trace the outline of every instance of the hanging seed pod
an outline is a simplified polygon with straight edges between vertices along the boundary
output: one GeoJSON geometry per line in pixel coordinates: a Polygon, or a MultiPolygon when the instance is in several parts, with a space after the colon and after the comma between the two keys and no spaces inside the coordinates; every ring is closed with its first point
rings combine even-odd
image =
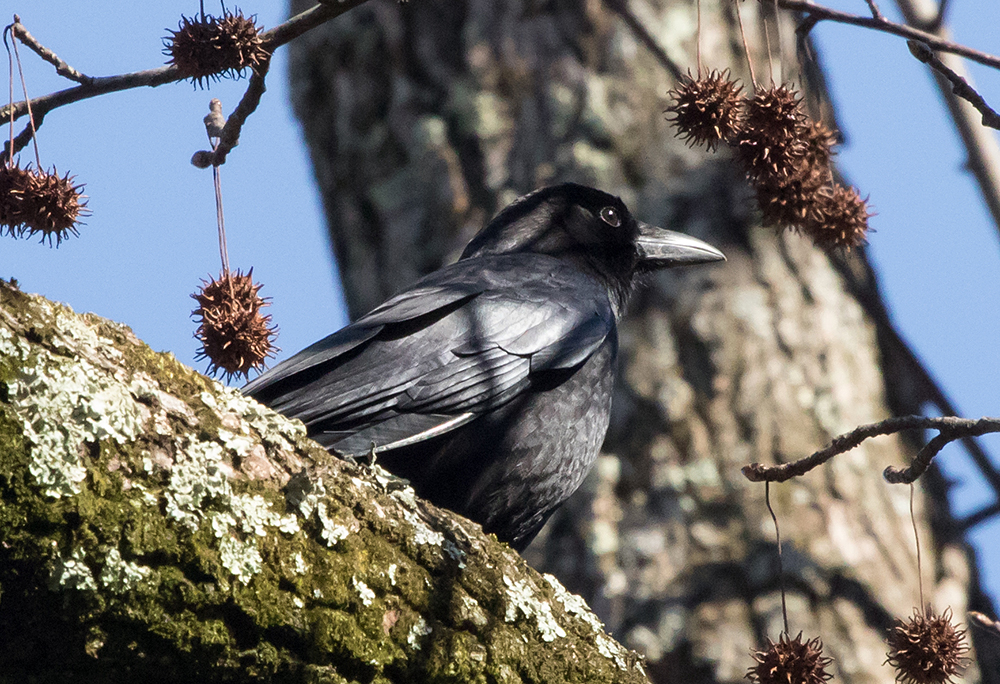
{"type": "Polygon", "coordinates": [[[817,246],[826,249],[841,247],[849,249],[864,244],[869,228],[868,220],[872,214],[869,212],[866,199],[861,198],[856,189],[837,185],[832,187],[824,187],[816,193],[807,218],[801,227],[804,232],[809,235],[817,246]]]}
{"type": "Polygon", "coordinates": [[[16,237],[40,236],[42,241],[57,246],[70,235],[77,235],[80,218],[89,214],[85,195],[81,192],[83,185],[73,185],[74,177],[67,174],[61,178],[54,166],[50,172],[29,167],[22,169],[16,166],[3,166],[0,170],[0,223],[9,234],[16,237]]]}
{"type": "Polygon", "coordinates": [[[798,93],[783,86],[774,86],[759,92],[744,102],[743,125],[735,141],[737,158],[748,177],[755,182],[761,178],[786,178],[795,174],[797,166],[807,152],[804,137],[806,116],[802,109],[798,93]]]}
{"type": "Polygon", "coordinates": [[[837,133],[829,129],[822,123],[807,118],[801,131],[801,135],[804,143],[804,161],[810,167],[818,169],[825,169],[829,172],[828,168],[834,152],[832,148],[838,141],[837,133]]]}
{"type": "Polygon", "coordinates": [[[740,93],[742,85],[730,79],[729,70],[721,71],[713,70],[707,76],[695,80],[689,74],[677,89],[668,92],[673,102],[665,111],[671,115],[667,118],[677,130],[676,134],[691,146],[704,145],[708,151],[714,151],[720,142],[732,140],[740,129],[740,93]]]}
{"type": "Polygon", "coordinates": [[[241,77],[247,68],[255,70],[269,59],[270,55],[264,47],[254,16],[246,17],[237,8],[234,14],[226,10],[221,18],[206,14],[196,18],[181,17],[178,30],[170,31],[171,35],[164,39],[164,54],[170,57],[167,63],[176,66],[180,73],[200,87],[204,86],[206,80],[241,77]]]}
{"type": "Polygon", "coordinates": [[[201,321],[195,335],[203,344],[197,353],[197,360],[209,359],[209,374],[215,374],[221,370],[228,380],[237,375],[247,376],[251,370],[261,368],[267,358],[273,357],[276,349],[272,343],[277,334],[277,327],[269,325],[272,317],[261,313],[262,308],[269,305],[268,300],[259,296],[261,285],[252,283],[252,269],[245,275],[239,272],[222,275],[219,280],[211,279],[203,284],[198,293],[191,295],[200,305],[191,314],[201,321]]]}
{"type": "Polygon", "coordinates": [[[912,617],[908,621],[898,620],[888,637],[889,652],[886,662],[896,670],[896,679],[903,684],[945,684],[951,682],[961,673],[968,661],[966,655],[970,650],[965,640],[966,630],[957,629],[952,623],[952,614],[950,608],[937,617],[929,607],[925,613],[915,609],[912,617]]]}
{"type": "Polygon", "coordinates": [[[815,212],[817,193],[831,182],[831,173],[824,167],[817,167],[801,163],[794,174],[786,178],[768,176],[758,179],[754,186],[764,225],[779,228],[789,228],[798,229],[806,223],[815,212]]]}
{"type": "Polygon", "coordinates": [[[745,678],[756,684],[821,684],[831,679],[832,675],[825,669],[833,660],[822,655],[822,641],[817,637],[803,643],[801,631],[794,639],[790,639],[783,632],[777,643],[770,641],[767,649],[750,653],[756,664],[746,672],[745,678]]]}

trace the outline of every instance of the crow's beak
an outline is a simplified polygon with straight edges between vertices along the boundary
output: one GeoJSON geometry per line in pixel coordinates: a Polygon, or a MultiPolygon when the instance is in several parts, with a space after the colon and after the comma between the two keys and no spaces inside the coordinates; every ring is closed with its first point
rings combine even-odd
{"type": "Polygon", "coordinates": [[[726,258],[722,252],[705,242],[682,233],[660,228],[639,222],[639,234],[637,245],[642,267],[650,269],[724,261],[726,258]]]}

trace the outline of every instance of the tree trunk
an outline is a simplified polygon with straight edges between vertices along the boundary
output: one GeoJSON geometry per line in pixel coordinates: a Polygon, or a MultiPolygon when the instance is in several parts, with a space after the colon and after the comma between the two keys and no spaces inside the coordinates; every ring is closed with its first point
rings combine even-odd
{"type": "MultiPolygon", "coordinates": [[[[748,653],[782,630],[775,532],[764,502],[764,486],[745,481],[739,467],[750,462],[778,463],[806,455],[859,424],[918,409],[926,398],[886,319],[862,249],[832,259],[797,235],[761,228],[749,202],[749,190],[726,156],[688,149],[675,136],[664,115],[667,91],[677,85],[670,60],[695,68],[695,3],[661,0],[417,0],[407,3],[373,0],[292,45],[293,99],[310,147],[351,316],[362,314],[402,286],[447,261],[502,205],[537,186],[570,179],[619,194],[639,219],[705,238],[728,254],[724,266],[661,273],[635,297],[621,335],[622,356],[610,436],[592,475],[525,554],[534,566],[551,572],[586,599],[620,640],[645,656],[655,682],[737,682],[751,663],[748,653]]],[[[790,632],[822,637],[837,681],[893,683],[883,638],[896,617],[907,617],[918,602],[917,567],[907,488],[883,483],[881,469],[913,457],[913,445],[892,436],[871,442],[794,482],[772,487],[771,498],[782,532],[790,632]]],[[[917,488],[917,523],[924,549],[924,592],[936,607],[964,615],[971,594],[984,610],[968,547],[952,530],[943,486],[917,488]]],[[[775,59],[773,80],[808,80],[808,102],[825,102],[820,76],[800,79],[787,15],[778,34],[772,11],[754,2],[740,5],[759,82],[770,79],[761,16],[768,15],[768,36],[784,38],[783,58],[775,59]]],[[[705,67],[732,69],[750,87],[734,3],[702,2],[702,54],[705,67]]],[[[973,663],[963,681],[981,681],[973,663]]],[[[304,9],[310,0],[292,0],[293,10],[304,9]]],[[[830,123],[827,104],[814,109],[830,123]]]]}
{"type": "Polygon", "coordinates": [[[552,576],[540,576],[513,552],[461,517],[417,499],[412,489],[383,471],[336,460],[305,436],[305,428],[179,364],[170,354],[155,354],[125,327],[92,315],[82,316],[0,280],[0,683],[112,682],[342,684],[350,682],[565,683],[636,684],[647,681],[641,662],[604,633],[596,617],[552,576]]]}

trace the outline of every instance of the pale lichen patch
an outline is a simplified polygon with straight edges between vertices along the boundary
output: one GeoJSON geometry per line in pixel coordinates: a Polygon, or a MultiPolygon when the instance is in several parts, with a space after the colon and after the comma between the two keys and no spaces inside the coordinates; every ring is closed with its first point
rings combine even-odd
{"type": "Polygon", "coordinates": [[[392,497],[404,504],[405,508],[402,512],[403,517],[413,528],[412,540],[419,545],[425,545],[442,546],[446,539],[441,532],[434,530],[423,521],[417,513],[418,507],[414,490],[410,486],[405,487],[391,492],[392,497]]]}
{"type": "Polygon", "coordinates": [[[255,400],[244,395],[237,389],[220,386],[217,405],[220,412],[237,414],[250,428],[256,431],[265,443],[281,449],[292,449],[295,441],[306,437],[306,429],[301,421],[290,419],[264,407],[255,400]]]}
{"type": "Polygon", "coordinates": [[[371,606],[376,597],[375,592],[366,585],[363,581],[359,580],[356,576],[352,576],[351,581],[353,586],[357,592],[364,606],[371,606]]]}
{"type": "Polygon", "coordinates": [[[421,639],[426,636],[432,633],[433,629],[426,621],[423,617],[418,617],[408,632],[406,642],[414,650],[422,650],[421,639]]]}
{"type": "Polygon", "coordinates": [[[97,585],[92,572],[85,562],[85,551],[78,546],[68,558],[57,556],[55,560],[49,580],[49,589],[56,590],[69,588],[81,590],[96,591],[97,585]]]}
{"type": "Polygon", "coordinates": [[[568,591],[553,575],[546,573],[542,577],[554,590],[556,599],[563,607],[566,612],[580,617],[596,632],[603,632],[603,624],[591,610],[582,597],[568,591]]]}
{"type": "Polygon", "coordinates": [[[254,538],[242,541],[228,535],[219,541],[220,563],[240,581],[245,584],[249,582],[252,577],[260,572],[262,568],[263,561],[254,538]]]}
{"type": "Polygon", "coordinates": [[[596,638],[596,642],[599,653],[606,658],[613,660],[619,669],[627,671],[628,667],[627,657],[628,653],[622,646],[603,633],[599,633],[596,638]]]}
{"type": "Polygon", "coordinates": [[[86,466],[79,451],[82,445],[111,439],[120,444],[130,441],[143,429],[142,413],[130,394],[108,371],[97,367],[82,358],[74,360],[58,357],[41,347],[36,347],[31,360],[25,362],[18,377],[8,384],[9,403],[13,413],[21,422],[24,436],[32,446],[29,470],[46,495],[57,498],[77,494],[86,475],[86,466]]]}
{"type": "Polygon", "coordinates": [[[224,460],[222,447],[217,442],[196,442],[185,449],[180,449],[171,469],[169,483],[165,493],[167,516],[179,522],[192,531],[196,531],[204,520],[208,520],[219,543],[220,562],[244,584],[261,569],[262,562],[257,539],[266,536],[270,527],[292,535],[300,529],[295,515],[277,513],[270,502],[259,494],[252,495],[235,493],[231,485],[232,470],[224,460]]]}
{"type": "Polygon", "coordinates": [[[486,627],[489,621],[487,616],[478,601],[466,594],[460,595],[460,604],[457,616],[460,622],[467,622],[479,628],[486,627]]]}
{"type": "Polygon", "coordinates": [[[513,580],[505,574],[502,581],[507,588],[506,597],[505,622],[512,623],[516,621],[519,613],[528,619],[533,619],[536,623],[539,634],[543,641],[550,642],[558,638],[567,636],[566,632],[555,618],[551,606],[548,602],[537,598],[530,584],[525,580],[513,580]]]}
{"type": "Polygon", "coordinates": [[[221,446],[213,442],[196,442],[185,449],[178,449],[171,472],[169,484],[165,493],[166,501],[166,510],[168,517],[182,523],[192,531],[196,530],[204,515],[202,503],[206,498],[213,497],[229,499],[231,494],[231,488],[222,466],[223,453],[221,446]]]}
{"type": "Polygon", "coordinates": [[[320,525],[320,536],[327,546],[333,547],[340,541],[357,532],[361,528],[359,522],[348,510],[338,509],[331,515],[327,499],[327,493],[322,477],[312,481],[299,481],[300,488],[294,490],[288,494],[292,504],[297,507],[302,516],[307,520],[315,513],[320,525]]]}
{"type": "Polygon", "coordinates": [[[104,566],[99,576],[100,584],[115,593],[121,594],[134,589],[138,583],[149,577],[152,570],[148,567],[139,565],[133,562],[124,560],[117,548],[112,548],[106,556],[104,566]]]}

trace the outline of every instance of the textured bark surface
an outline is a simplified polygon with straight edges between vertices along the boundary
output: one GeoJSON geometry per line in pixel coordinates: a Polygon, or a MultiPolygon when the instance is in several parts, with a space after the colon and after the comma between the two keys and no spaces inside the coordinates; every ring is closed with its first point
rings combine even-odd
{"type": "MultiPolygon", "coordinates": [[[[613,421],[604,453],[586,484],[525,554],[532,564],[553,573],[586,598],[619,639],[646,656],[655,682],[735,682],[750,665],[748,651],[781,630],[775,537],[760,485],[747,484],[738,471],[748,461],[776,462],[805,456],[839,433],[922,403],[903,365],[885,377],[889,332],[883,319],[868,315],[880,302],[862,254],[839,260],[840,267],[795,234],[777,235],[756,225],[744,183],[725,160],[687,149],[676,140],[663,114],[673,80],[658,51],[686,67],[695,65],[695,4],[681,1],[416,0],[407,4],[374,0],[293,45],[291,73],[296,105],[312,155],[352,316],[364,312],[403,285],[447,260],[507,201],[542,184],[565,180],[584,182],[621,195],[638,218],[703,237],[723,249],[730,260],[722,266],[659,274],[635,299],[622,334],[622,361],[613,421]]],[[[773,488],[771,496],[782,530],[791,634],[822,636],[838,682],[893,682],[882,637],[895,616],[907,617],[919,598],[908,489],[884,484],[880,471],[913,455],[905,441],[887,437],[866,445],[799,480],[773,488]]],[[[942,486],[929,499],[918,489],[917,508],[925,554],[923,587],[936,606],[964,614],[970,590],[978,597],[965,544],[951,537],[942,486]],[[932,508],[938,522],[933,536],[926,521],[932,508]]],[[[704,63],[748,79],[732,2],[702,1],[704,63]]],[[[741,6],[759,77],[768,75],[758,3],[741,6]]],[[[785,78],[799,77],[794,58],[787,58],[785,78]]],[[[980,681],[980,670],[973,664],[963,681],[980,681]]],[[[292,0],[293,11],[306,7],[308,0],[292,0]]],[[[785,23],[782,36],[791,43],[792,27],[785,23]]]]}
{"type": "Polygon", "coordinates": [[[0,281],[0,682],[236,682],[329,683],[446,682],[631,683],[647,681],[638,659],[606,635],[596,617],[552,576],[535,573],[518,555],[463,518],[417,500],[411,488],[379,471],[333,459],[295,423],[143,345],[128,328],[94,316],[83,316],[0,281]]]}

